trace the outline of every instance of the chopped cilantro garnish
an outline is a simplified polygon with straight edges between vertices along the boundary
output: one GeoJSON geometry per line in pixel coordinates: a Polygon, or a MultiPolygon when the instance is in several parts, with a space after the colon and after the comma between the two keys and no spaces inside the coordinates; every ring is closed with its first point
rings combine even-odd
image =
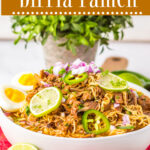
{"type": "Polygon", "coordinates": [[[65,92],[69,92],[69,90],[68,89],[64,89],[65,92]]]}
{"type": "Polygon", "coordinates": [[[130,111],[125,107],[122,108],[125,110],[126,114],[131,115],[133,113],[130,111]]]}
{"type": "Polygon", "coordinates": [[[67,104],[68,107],[71,108],[71,104],[67,104]]]}
{"type": "Polygon", "coordinates": [[[113,99],[111,99],[111,103],[115,103],[115,100],[113,99]]]}
{"type": "Polygon", "coordinates": [[[109,72],[108,70],[104,70],[106,71],[102,72],[102,76],[106,76],[109,72]]]}
{"type": "Polygon", "coordinates": [[[65,69],[61,69],[59,72],[59,75],[63,75],[66,71],[65,69]]]}
{"type": "Polygon", "coordinates": [[[116,99],[120,99],[120,97],[118,96],[116,96],[116,99]]]}
{"type": "Polygon", "coordinates": [[[127,111],[125,112],[129,115],[133,114],[131,113],[133,112],[127,111]]]}
{"type": "Polygon", "coordinates": [[[78,109],[82,109],[84,106],[85,105],[81,104],[78,106],[78,109]]]}
{"type": "Polygon", "coordinates": [[[100,71],[103,72],[105,70],[101,67],[99,67],[100,71]]]}
{"type": "Polygon", "coordinates": [[[64,88],[64,86],[66,85],[62,84],[62,88],[64,88]]]}
{"type": "Polygon", "coordinates": [[[25,110],[27,115],[29,116],[30,112],[30,110],[29,106],[26,106],[25,110]]]}
{"type": "Polygon", "coordinates": [[[67,123],[64,125],[68,127],[70,125],[67,123]]]}
{"type": "Polygon", "coordinates": [[[51,74],[53,74],[53,68],[55,67],[51,66],[50,69],[46,69],[45,71],[51,74]]]}

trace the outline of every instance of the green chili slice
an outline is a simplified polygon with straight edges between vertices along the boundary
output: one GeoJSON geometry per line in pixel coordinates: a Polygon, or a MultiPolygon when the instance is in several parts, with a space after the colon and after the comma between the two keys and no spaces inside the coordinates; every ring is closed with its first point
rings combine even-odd
{"type": "Polygon", "coordinates": [[[66,75],[64,78],[64,82],[70,85],[74,84],[78,84],[78,83],[82,82],[88,78],[88,74],[86,73],[84,73],[76,75],[72,75],[72,73],[70,72],[67,74],[66,75]]]}
{"type": "Polygon", "coordinates": [[[82,121],[83,127],[86,132],[90,134],[94,134],[98,135],[108,131],[110,128],[110,124],[108,120],[103,114],[103,113],[100,112],[96,110],[91,109],[91,110],[86,111],[83,115],[82,117],[82,121]]]}
{"type": "Polygon", "coordinates": [[[134,126],[118,126],[115,128],[120,129],[126,129],[131,130],[129,129],[134,129],[134,126]]]}

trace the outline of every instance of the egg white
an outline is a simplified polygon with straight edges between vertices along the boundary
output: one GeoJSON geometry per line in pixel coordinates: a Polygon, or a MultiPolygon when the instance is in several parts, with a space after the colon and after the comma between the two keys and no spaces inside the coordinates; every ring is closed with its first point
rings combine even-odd
{"type": "Polygon", "coordinates": [[[33,86],[29,86],[23,85],[19,83],[19,80],[21,76],[27,74],[31,74],[29,73],[34,74],[31,72],[24,72],[20,73],[14,76],[14,78],[13,78],[11,83],[13,83],[11,84],[17,87],[22,90],[27,91],[34,89],[33,88],[33,86]]]}
{"type": "Polygon", "coordinates": [[[19,90],[21,92],[26,96],[26,93],[18,88],[12,85],[4,85],[0,87],[0,107],[1,107],[5,110],[9,112],[14,112],[18,110],[24,105],[25,101],[25,100],[19,103],[16,103],[12,101],[6,96],[5,91],[6,88],[10,88],[19,90]]]}

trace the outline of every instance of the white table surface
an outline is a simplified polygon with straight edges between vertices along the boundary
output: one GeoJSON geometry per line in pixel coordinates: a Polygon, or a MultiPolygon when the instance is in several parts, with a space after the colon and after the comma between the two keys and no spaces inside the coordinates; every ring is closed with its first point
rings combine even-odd
{"type": "MultiPolygon", "coordinates": [[[[13,45],[13,41],[0,41],[0,84],[3,84],[10,83],[12,76],[20,72],[29,71],[35,72],[39,72],[41,68],[45,68],[43,54],[42,47],[40,44],[38,45],[32,42],[28,45],[28,49],[26,51],[24,48],[24,43],[20,42],[17,46],[13,45]]],[[[116,42],[110,44],[110,47],[114,49],[113,51],[109,51],[107,50],[101,55],[97,55],[96,59],[96,63],[100,66],[108,56],[123,56],[129,59],[129,65],[128,69],[140,72],[144,74],[145,75],[150,77],[150,43],[122,43],[116,42]]]]}
{"type": "Polygon", "coordinates": [[[13,41],[0,41],[0,84],[9,83],[10,83],[11,77],[20,72],[37,72],[41,69],[44,68],[44,61],[43,57],[42,48],[41,46],[33,43],[29,44],[28,49],[24,49],[24,43],[22,42],[15,46],[13,43],[13,41]]]}
{"type": "Polygon", "coordinates": [[[101,55],[97,55],[96,61],[97,65],[101,66],[105,60],[107,58],[111,56],[119,56],[124,57],[128,59],[128,65],[127,69],[130,70],[138,72],[143,74],[148,77],[150,77],[150,43],[142,43],[138,42],[134,43],[124,43],[114,42],[110,44],[110,48],[114,49],[112,50],[105,50],[105,52],[101,55]]]}

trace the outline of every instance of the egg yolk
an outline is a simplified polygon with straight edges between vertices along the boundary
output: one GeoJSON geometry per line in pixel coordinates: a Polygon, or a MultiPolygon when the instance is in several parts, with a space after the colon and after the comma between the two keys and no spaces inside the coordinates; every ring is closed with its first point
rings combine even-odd
{"type": "Polygon", "coordinates": [[[12,101],[16,103],[22,102],[25,98],[25,97],[24,93],[20,92],[19,90],[10,88],[6,88],[5,91],[5,95],[12,101]]]}
{"type": "Polygon", "coordinates": [[[19,82],[21,84],[26,86],[30,86],[34,85],[35,81],[34,75],[31,73],[29,74],[25,74],[20,77],[19,82]]]}

